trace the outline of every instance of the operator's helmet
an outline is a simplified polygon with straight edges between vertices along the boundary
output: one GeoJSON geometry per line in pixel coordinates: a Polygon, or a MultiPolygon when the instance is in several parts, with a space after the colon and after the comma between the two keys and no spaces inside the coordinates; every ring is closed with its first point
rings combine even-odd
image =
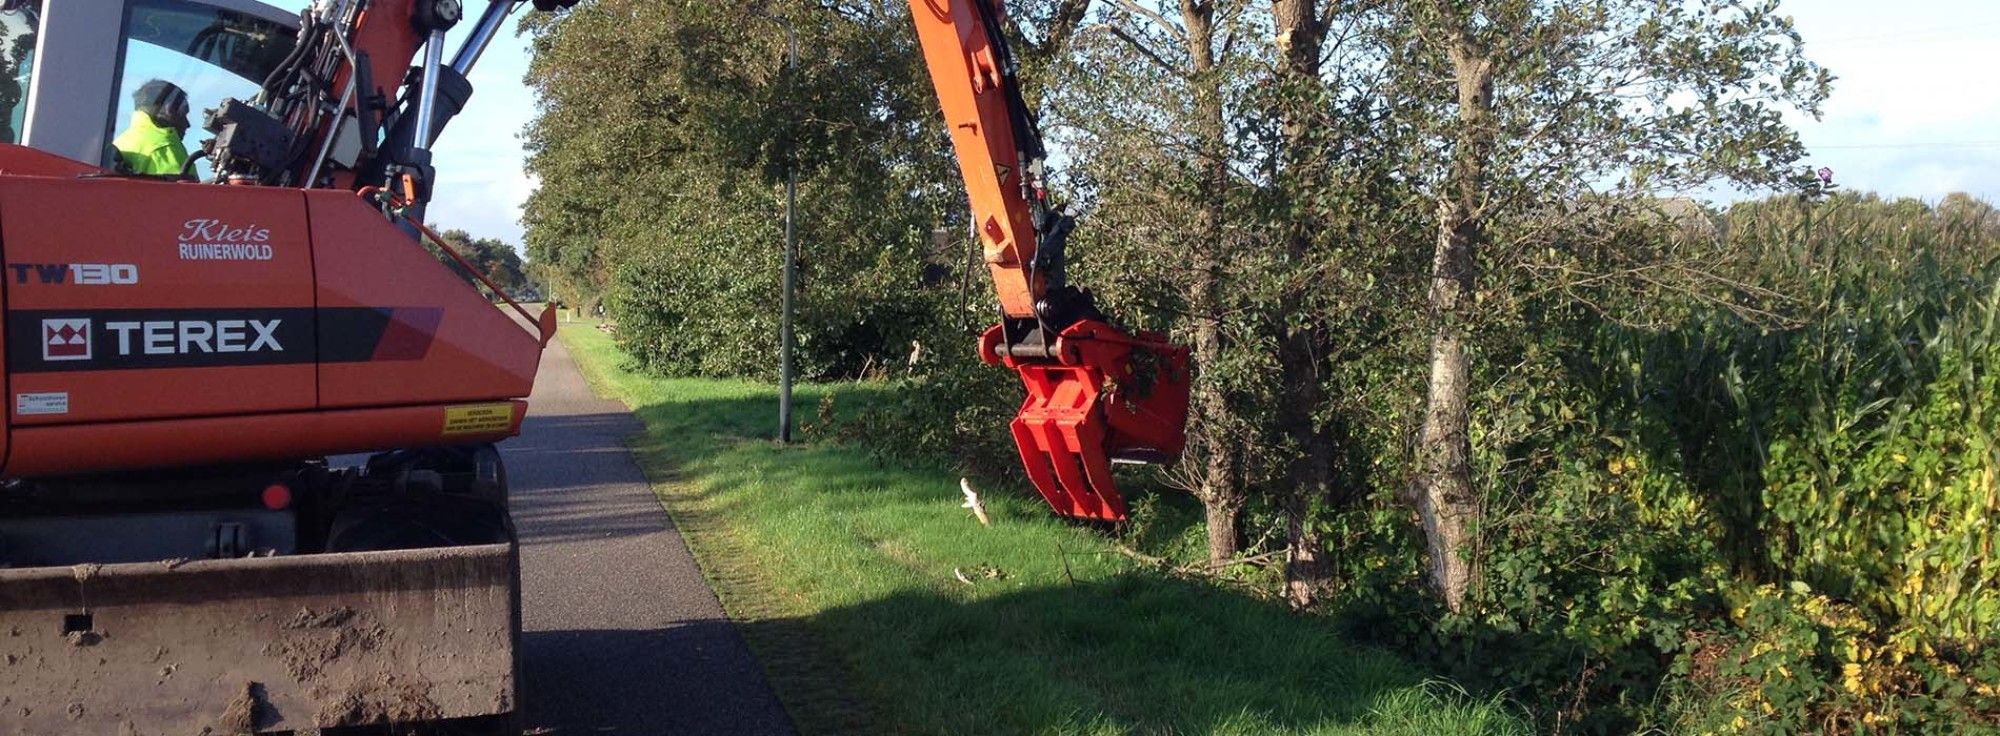
{"type": "Polygon", "coordinates": [[[135,109],[148,114],[157,125],[184,130],[191,127],[188,119],[189,107],[186,93],[175,84],[163,80],[155,79],[142,84],[134,94],[135,109]]]}

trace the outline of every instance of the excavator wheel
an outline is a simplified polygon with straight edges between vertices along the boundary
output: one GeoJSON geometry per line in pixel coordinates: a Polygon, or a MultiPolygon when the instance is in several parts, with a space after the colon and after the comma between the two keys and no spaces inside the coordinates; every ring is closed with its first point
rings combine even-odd
{"type": "Polygon", "coordinates": [[[355,504],[335,514],[327,543],[328,552],[363,552],[463,546],[506,542],[509,538],[504,509],[476,499],[440,495],[421,498],[355,504]]]}
{"type": "Polygon", "coordinates": [[[395,451],[371,457],[366,465],[367,491],[348,498],[333,515],[327,538],[328,552],[364,552],[505,543],[513,538],[508,512],[505,470],[498,453],[490,444],[474,446],[395,451]]]}
{"type": "Polygon", "coordinates": [[[384,478],[412,470],[439,472],[445,491],[486,499],[505,507],[507,503],[507,489],[505,468],[497,448],[491,442],[474,445],[400,450],[373,455],[366,462],[366,471],[370,477],[384,478]]]}
{"type": "MultiPolygon", "coordinates": [[[[371,456],[363,467],[362,492],[349,496],[334,514],[327,538],[327,552],[376,552],[510,543],[515,539],[507,502],[507,479],[501,456],[492,444],[394,451],[371,456]]],[[[352,734],[392,734],[396,736],[517,736],[522,733],[521,712],[511,707],[507,712],[486,716],[351,730],[352,734]]],[[[519,651],[521,613],[518,550],[509,549],[510,649],[519,651]]],[[[512,683],[520,683],[519,659],[513,659],[512,683]]],[[[326,736],[349,733],[349,729],[325,729],[326,736]]]]}

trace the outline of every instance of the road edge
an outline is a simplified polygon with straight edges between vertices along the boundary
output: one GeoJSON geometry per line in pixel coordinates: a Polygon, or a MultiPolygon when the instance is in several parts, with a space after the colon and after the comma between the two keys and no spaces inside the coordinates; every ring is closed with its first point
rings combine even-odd
{"type": "MultiPolygon", "coordinates": [[[[676,463],[661,450],[644,446],[645,433],[623,439],[658,503],[682,537],[711,591],[763,670],[767,682],[801,734],[889,733],[896,731],[871,704],[873,700],[852,690],[854,663],[804,633],[813,627],[800,611],[784,606],[780,587],[754,565],[744,564],[743,545],[730,531],[726,521],[695,507],[691,502],[700,492],[680,475],[676,463]],[[759,627],[755,623],[796,618],[807,625],[788,627],[759,627]]],[[[593,395],[619,404],[650,430],[644,418],[615,388],[605,374],[614,367],[601,364],[596,356],[564,343],[593,395]]],[[[564,324],[557,339],[564,339],[573,330],[598,328],[593,322],[576,322],[564,324]]]]}

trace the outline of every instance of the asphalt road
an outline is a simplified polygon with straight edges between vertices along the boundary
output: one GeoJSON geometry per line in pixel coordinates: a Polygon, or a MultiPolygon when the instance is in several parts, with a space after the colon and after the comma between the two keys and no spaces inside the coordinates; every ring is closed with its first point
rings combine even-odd
{"type": "Polygon", "coordinates": [[[704,580],[684,542],[646,484],[624,441],[641,430],[638,422],[620,403],[594,397],[560,340],[545,350],[522,436],[503,444],[521,546],[524,620],[522,703],[532,734],[791,734],[795,730],[755,661],[704,580]]]}

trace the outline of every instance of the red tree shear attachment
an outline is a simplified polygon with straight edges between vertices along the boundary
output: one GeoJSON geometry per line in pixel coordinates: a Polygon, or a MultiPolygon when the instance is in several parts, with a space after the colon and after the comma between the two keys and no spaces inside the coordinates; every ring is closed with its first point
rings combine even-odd
{"type": "Polygon", "coordinates": [[[1010,427],[1029,477],[1057,514],[1068,517],[1119,522],[1127,519],[1127,504],[1115,487],[1111,473],[1112,463],[1173,463],[1183,451],[1189,398],[1188,349],[1168,343],[1162,334],[1141,332],[1136,338],[1100,320],[1083,319],[1062,330],[1055,340],[1032,339],[1009,345],[1002,325],[992,327],[983,335],[979,352],[985,363],[1015,368],[1027,388],[1027,398],[1010,427]]]}

